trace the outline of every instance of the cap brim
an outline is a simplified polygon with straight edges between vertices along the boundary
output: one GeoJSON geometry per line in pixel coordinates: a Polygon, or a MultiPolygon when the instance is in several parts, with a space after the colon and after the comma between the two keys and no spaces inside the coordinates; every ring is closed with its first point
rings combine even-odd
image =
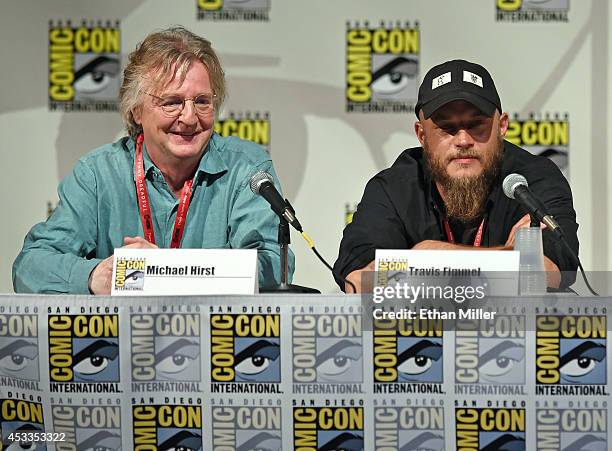
{"type": "Polygon", "coordinates": [[[448,95],[442,95],[421,106],[420,111],[423,112],[425,119],[428,119],[436,110],[450,102],[458,100],[463,100],[470,103],[476,107],[487,116],[492,116],[497,108],[496,105],[474,93],[464,91],[460,92],[455,91],[447,94],[448,95]]]}

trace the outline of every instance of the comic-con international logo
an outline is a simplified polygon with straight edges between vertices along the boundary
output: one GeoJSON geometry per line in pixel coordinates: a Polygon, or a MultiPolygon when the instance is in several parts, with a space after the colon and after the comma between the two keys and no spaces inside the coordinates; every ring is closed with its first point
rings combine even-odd
{"type": "Polygon", "coordinates": [[[244,114],[240,113],[230,113],[216,121],[214,125],[215,132],[224,137],[232,136],[236,136],[242,139],[254,142],[263,147],[266,151],[270,152],[270,139],[271,135],[270,128],[270,115],[268,112],[260,113],[252,113],[248,112],[244,114]]]}
{"type": "Polygon", "coordinates": [[[119,291],[132,290],[142,291],[144,288],[145,277],[147,270],[146,259],[142,258],[117,258],[114,282],[114,288],[119,291]]]}
{"type": "Polygon", "coordinates": [[[280,314],[210,314],[211,338],[211,392],[216,393],[280,393],[281,371],[280,349],[281,351],[280,314]]]}
{"type": "Polygon", "coordinates": [[[130,315],[131,359],[131,366],[132,386],[135,391],[149,390],[163,392],[174,391],[186,392],[200,391],[201,373],[201,318],[199,312],[168,312],[159,314],[137,313],[130,315]]]}
{"type": "Polygon", "coordinates": [[[167,404],[149,404],[147,399],[142,399],[140,404],[132,406],[133,438],[133,451],[176,450],[194,451],[203,449],[202,432],[202,412],[201,399],[193,400],[185,400],[185,405],[167,404]]]}
{"type": "Polygon", "coordinates": [[[536,315],[536,359],[535,363],[536,389],[536,395],[554,395],[577,396],[594,395],[598,396],[607,395],[606,349],[607,345],[606,315],[536,315]]]}
{"type": "Polygon", "coordinates": [[[50,111],[117,111],[120,81],[121,49],[121,36],[118,22],[84,21],[79,25],[74,25],[69,21],[51,22],[49,24],[49,81],[48,90],[50,111]]]}
{"type": "Polygon", "coordinates": [[[98,315],[59,315],[48,315],[49,361],[50,392],[119,392],[117,382],[120,382],[119,367],[119,318],[118,314],[98,315]]]}
{"type": "Polygon", "coordinates": [[[236,407],[230,406],[212,406],[212,450],[253,450],[282,451],[282,414],[281,407],[245,406],[236,407]]]}
{"type": "Polygon", "coordinates": [[[271,0],[196,0],[198,20],[225,21],[241,21],[264,22],[269,21],[270,6],[271,0]]]}
{"type": "Polygon", "coordinates": [[[337,309],[329,308],[332,312],[328,314],[309,314],[299,308],[294,308],[292,319],[292,361],[293,389],[294,393],[312,394],[317,393],[362,393],[363,371],[363,353],[361,313],[333,313],[337,309]]]}
{"type": "Polygon", "coordinates": [[[547,22],[568,22],[569,0],[494,0],[496,3],[496,17],[497,21],[521,22],[536,22],[540,21],[547,22]]]}
{"type": "Polygon", "coordinates": [[[12,314],[7,312],[0,315],[0,386],[32,390],[40,390],[39,384],[40,376],[38,330],[38,314],[12,314]]]}
{"type": "Polygon", "coordinates": [[[109,399],[98,399],[88,405],[81,405],[68,403],[63,399],[53,399],[51,409],[53,424],[53,432],[62,433],[64,440],[60,443],[56,443],[57,451],[80,450],[121,450],[121,409],[118,399],[114,405],[108,405],[109,399]]]}
{"type": "Polygon", "coordinates": [[[547,157],[557,165],[567,179],[569,176],[569,118],[567,113],[562,115],[557,113],[555,114],[537,115],[531,114],[528,119],[520,119],[518,115],[514,115],[514,118],[509,121],[508,129],[505,136],[506,140],[514,144],[527,150],[533,154],[547,157]]]}
{"type": "Polygon", "coordinates": [[[305,451],[342,450],[364,450],[364,407],[338,407],[332,406],[326,407],[301,406],[302,402],[294,401],[293,414],[293,449],[305,451]]]}
{"type": "Polygon", "coordinates": [[[506,315],[498,313],[493,319],[473,320],[460,320],[456,321],[455,344],[455,390],[457,394],[474,395],[492,395],[496,394],[513,395],[525,394],[525,315],[506,315]]]}
{"type": "Polygon", "coordinates": [[[607,402],[603,401],[598,408],[594,406],[590,408],[552,408],[552,402],[536,400],[536,449],[540,451],[576,450],[605,451],[609,449],[607,445],[607,402]]]}
{"type": "Polygon", "coordinates": [[[392,403],[388,400],[380,400],[374,399],[374,438],[376,450],[418,450],[445,451],[444,428],[444,406],[410,406],[398,407],[393,405],[383,406],[392,403]]]}
{"type": "Polygon", "coordinates": [[[417,24],[411,25],[407,23],[381,23],[379,27],[372,27],[367,21],[363,23],[347,23],[346,40],[346,112],[413,112],[417,96],[420,55],[420,31],[417,24]]]}
{"type": "Polygon", "coordinates": [[[482,451],[505,450],[522,451],[526,450],[526,409],[502,408],[455,408],[456,430],[456,449],[464,451],[482,451]]]}
{"type": "Polygon", "coordinates": [[[373,359],[374,393],[443,393],[441,385],[443,381],[443,325],[441,319],[418,318],[420,319],[378,319],[373,322],[373,359]]]}
{"type": "Polygon", "coordinates": [[[43,416],[43,406],[38,398],[38,402],[13,399],[0,399],[0,424],[1,438],[0,449],[8,451],[17,451],[26,450],[39,451],[47,449],[45,442],[29,442],[25,441],[17,442],[11,440],[12,434],[36,433],[40,434],[45,432],[45,428],[43,416]]]}

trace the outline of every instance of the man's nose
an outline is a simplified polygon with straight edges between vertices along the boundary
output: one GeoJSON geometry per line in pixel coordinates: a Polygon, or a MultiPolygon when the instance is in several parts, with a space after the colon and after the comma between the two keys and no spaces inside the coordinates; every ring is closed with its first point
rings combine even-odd
{"type": "Polygon", "coordinates": [[[185,100],[184,106],[179,116],[179,120],[187,124],[191,125],[197,123],[197,115],[195,107],[195,104],[193,100],[189,99],[190,100],[185,100]]]}
{"type": "Polygon", "coordinates": [[[474,139],[467,130],[462,128],[458,130],[455,136],[455,142],[458,148],[469,148],[473,147],[474,143],[474,139]]]}

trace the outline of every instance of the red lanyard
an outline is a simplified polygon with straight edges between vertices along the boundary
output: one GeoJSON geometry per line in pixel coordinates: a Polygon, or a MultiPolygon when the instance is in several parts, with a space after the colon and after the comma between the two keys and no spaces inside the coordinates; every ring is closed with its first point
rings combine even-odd
{"type": "MultiPolygon", "coordinates": [[[[135,177],[136,191],[139,208],[145,239],[155,245],[155,240],[151,209],[148,193],[146,186],[142,145],[145,137],[141,134],[137,137],[136,144],[135,177]]],[[[185,181],[177,213],[171,240],[170,248],[179,248],[181,241],[186,221],[187,212],[189,207],[192,190],[193,179],[185,181]]]]}
{"type": "MultiPolygon", "coordinates": [[[[482,241],[482,237],[484,226],[485,221],[484,218],[481,222],[477,232],[475,238],[473,246],[476,247],[480,247],[482,241]]],[[[444,220],[444,225],[447,237],[448,242],[455,244],[454,236],[450,227],[450,225],[447,219],[444,220]]]]}

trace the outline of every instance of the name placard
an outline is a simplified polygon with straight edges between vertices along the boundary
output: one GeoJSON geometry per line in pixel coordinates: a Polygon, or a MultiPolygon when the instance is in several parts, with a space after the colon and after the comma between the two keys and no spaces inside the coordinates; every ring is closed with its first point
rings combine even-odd
{"type": "Polygon", "coordinates": [[[399,284],[443,286],[449,284],[463,283],[471,286],[480,285],[487,295],[506,296],[516,296],[518,292],[519,272],[519,251],[427,250],[376,250],[375,263],[376,279],[373,283],[378,286],[390,286],[399,284]]]}
{"type": "Polygon", "coordinates": [[[234,294],[250,295],[258,293],[257,260],[257,251],[253,249],[139,249],[119,248],[115,250],[111,294],[117,296],[185,295],[211,295],[234,294]]]}

